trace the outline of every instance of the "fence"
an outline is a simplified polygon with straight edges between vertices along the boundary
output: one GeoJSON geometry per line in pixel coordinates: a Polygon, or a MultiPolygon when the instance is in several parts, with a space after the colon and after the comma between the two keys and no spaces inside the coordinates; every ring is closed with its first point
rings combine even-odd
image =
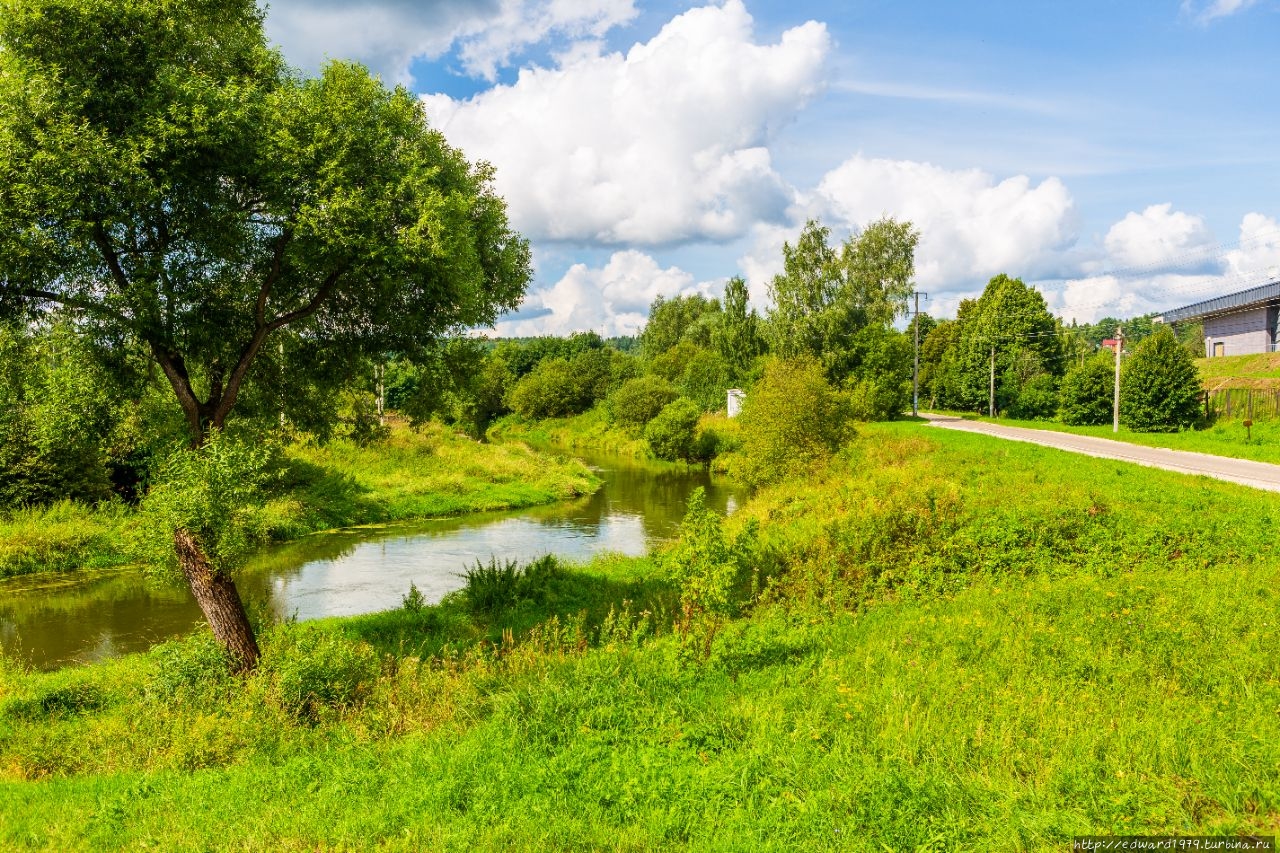
{"type": "Polygon", "coordinates": [[[1205,414],[1211,418],[1259,420],[1280,417],[1280,389],[1225,388],[1211,391],[1205,393],[1205,414]]]}

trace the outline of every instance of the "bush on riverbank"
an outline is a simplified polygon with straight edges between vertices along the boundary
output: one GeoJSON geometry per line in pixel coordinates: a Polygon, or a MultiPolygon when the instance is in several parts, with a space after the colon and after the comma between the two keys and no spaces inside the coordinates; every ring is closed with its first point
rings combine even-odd
{"type": "Polygon", "coordinates": [[[0,666],[0,844],[47,850],[90,847],[349,847],[535,850],[576,846],[636,849],[793,849],[831,838],[871,848],[1037,849],[1062,846],[1075,834],[1267,833],[1280,804],[1280,682],[1272,665],[1279,636],[1270,498],[1262,492],[970,435],[902,425],[868,426],[822,475],[765,489],[689,555],[690,567],[755,523],[759,533],[745,548],[759,581],[742,617],[724,622],[695,656],[672,628],[679,615],[651,560],[608,558],[564,572],[543,607],[474,618],[459,601],[307,626],[376,652],[381,662],[373,682],[308,718],[288,711],[267,671],[242,682],[194,678],[202,702],[174,702],[155,689],[160,653],[46,675],[0,666]]]}

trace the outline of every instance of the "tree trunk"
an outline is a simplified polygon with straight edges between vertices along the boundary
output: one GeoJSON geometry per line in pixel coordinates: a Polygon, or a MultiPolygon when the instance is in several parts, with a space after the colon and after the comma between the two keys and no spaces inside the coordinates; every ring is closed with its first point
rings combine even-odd
{"type": "Polygon", "coordinates": [[[234,582],[229,578],[215,571],[197,541],[188,530],[180,528],[174,531],[174,543],[179,565],[199,606],[210,625],[216,638],[225,646],[238,672],[249,672],[257,666],[260,654],[256,639],[234,582]]]}

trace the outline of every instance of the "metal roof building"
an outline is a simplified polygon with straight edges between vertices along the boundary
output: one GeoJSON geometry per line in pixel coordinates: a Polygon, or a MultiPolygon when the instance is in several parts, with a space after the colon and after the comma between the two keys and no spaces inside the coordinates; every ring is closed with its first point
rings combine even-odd
{"type": "Polygon", "coordinates": [[[1277,321],[1280,314],[1280,280],[1265,285],[1203,301],[1169,311],[1154,319],[1163,323],[1198,322],[1203,323],[1206,357],[1274,352],[1277,348],[1277,321]]]}

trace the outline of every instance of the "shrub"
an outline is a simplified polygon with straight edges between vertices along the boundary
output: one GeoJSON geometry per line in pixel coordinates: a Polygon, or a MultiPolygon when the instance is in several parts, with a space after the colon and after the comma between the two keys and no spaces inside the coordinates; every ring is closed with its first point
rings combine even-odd
{"type": "Polygon", "coordinates": [[[678,541],[663,557],[663,566],[680,587],[682,607],[686,621],[699,613],[727,616],[736,614],[743,601],[756,529],[751,523],[736,537],[730,538],[724,530],[722,516],[706,507],[704,490],[699,486],[690,496],[678,541]]]}
{"type": "Polygon", "coordinates": [[[750,483],[760,485],[777,482],[789,476],[803,475],[815,464],[828,458],[852,435],[851,414],[846,398],[828,384],[821,366],[811,359],[788,361],[774,359],[767,364],[763,376],[748,393],[740,418],[742,447],[739,474],[750,483]]]}
{"type": "Polygon", "coordinates": [[[901,415],[911,404],[912,346],[910,339],[902,333],[873,324],[860,330],[851,339],[848,350],[839,354],[827,368],[828,376],[840,376],[849,393],[851,412],[856,419],[865,421],[888,420],[901,415]]]}
{"type": "Polygon", "coordinates": [[[1068,370],[1059,389],[1059,418],[1065,423],[1071,425],[1098,425],[1110,422],[1113,416],[1114,392],[1114,368],[1111,353],[1105,352],[1068,370]]]}
{"type": "Polygon", "coordinates": [[[1197,370],[1187,350],[1179,345],[1172,331],[1164,326],[1140,344],[1122,368],[1121,381],[1121,417],[1126,426],[1134,430],[1151,432],[1174,431],[1191,426],[1199,417],[1202,388],[1197,370]]]}
{"type": "Polygon", "coordinates": [[[701,412],[697,404],[686,398],[679,398],[666,406],[646,427],[645,436],[655,456],[668,461],[692,461],[698,457],[698,424],[701,412]]]}
{"type": "Polygon", "coordinates": [[[609,408],[614,420],[621,425],[629,427],[643,427],[661,412],[664,407],[676,399],[677,393],[671,383],[657,376],[647,375],[627,380],[609,397],[609,408]]]}
{"type": "Polygon", "coordinates": [[[628,364],[626,356],[609,349],[589,349],[576,354],[569,359],[559,357],[544,359],[527,375],[517,381],[508,394],[507,402],[514,411],[526,418],[537,419],[569,416],[587,411],[599,400],[605,398],[613,388],[617,377],[625,376],[628,364]]]}
{"type": "Polygon", "coordinates": [[[526,601],[539,605],[544,603],[552,581],[562,575],[562,571],[554,556],[548,555],[522,566],[515,559],[499,563],[495,556],[487,566],[478,561],[474,567],[466,571],[464,594],[469,609],[476,614],[495,614],[513,608],[526,601]]]}
{"type": "Polygon", "coordinates": [[[159,696],[170,697],[185,693],[196,692],[213,687],[225,682],[231,676],[233,669],[224,647],[207,631],[200,631],[188,637],[164,643],[155,647],[149,652],[154,668],[148,683],[149,692],[159,696]]]}
{"type": "Polygon", "coordinates": [[[1018,389],[1016,397],[1010,402],[1007,411],[1012,418],[1052,420],[1058,409],[1058,390],[1056,377],[1048,373],[1040,373],[1031,377],[1018,389]]]}
{"type": "Polygon", "coordinates": [[[579,388],[568,360],[563,358],[551,358],[540,362],[530,373],[519,380],[510,391],[507,402],[514,411],[526,418],[535,419],[567,416],[584,410],[579,399],[579,388]]]}
{"type": "Polygon", "coordinates": [[[371,692],[381,670],[377,653],[368,643],[353,641],[314,626],[286,625],[275,630],[266,646],[261,667],[263,674],[270,679],[271,696],[281,709],[300,720],[316,722],[326,709],[339,711],[355,706],[371,692]]]}

